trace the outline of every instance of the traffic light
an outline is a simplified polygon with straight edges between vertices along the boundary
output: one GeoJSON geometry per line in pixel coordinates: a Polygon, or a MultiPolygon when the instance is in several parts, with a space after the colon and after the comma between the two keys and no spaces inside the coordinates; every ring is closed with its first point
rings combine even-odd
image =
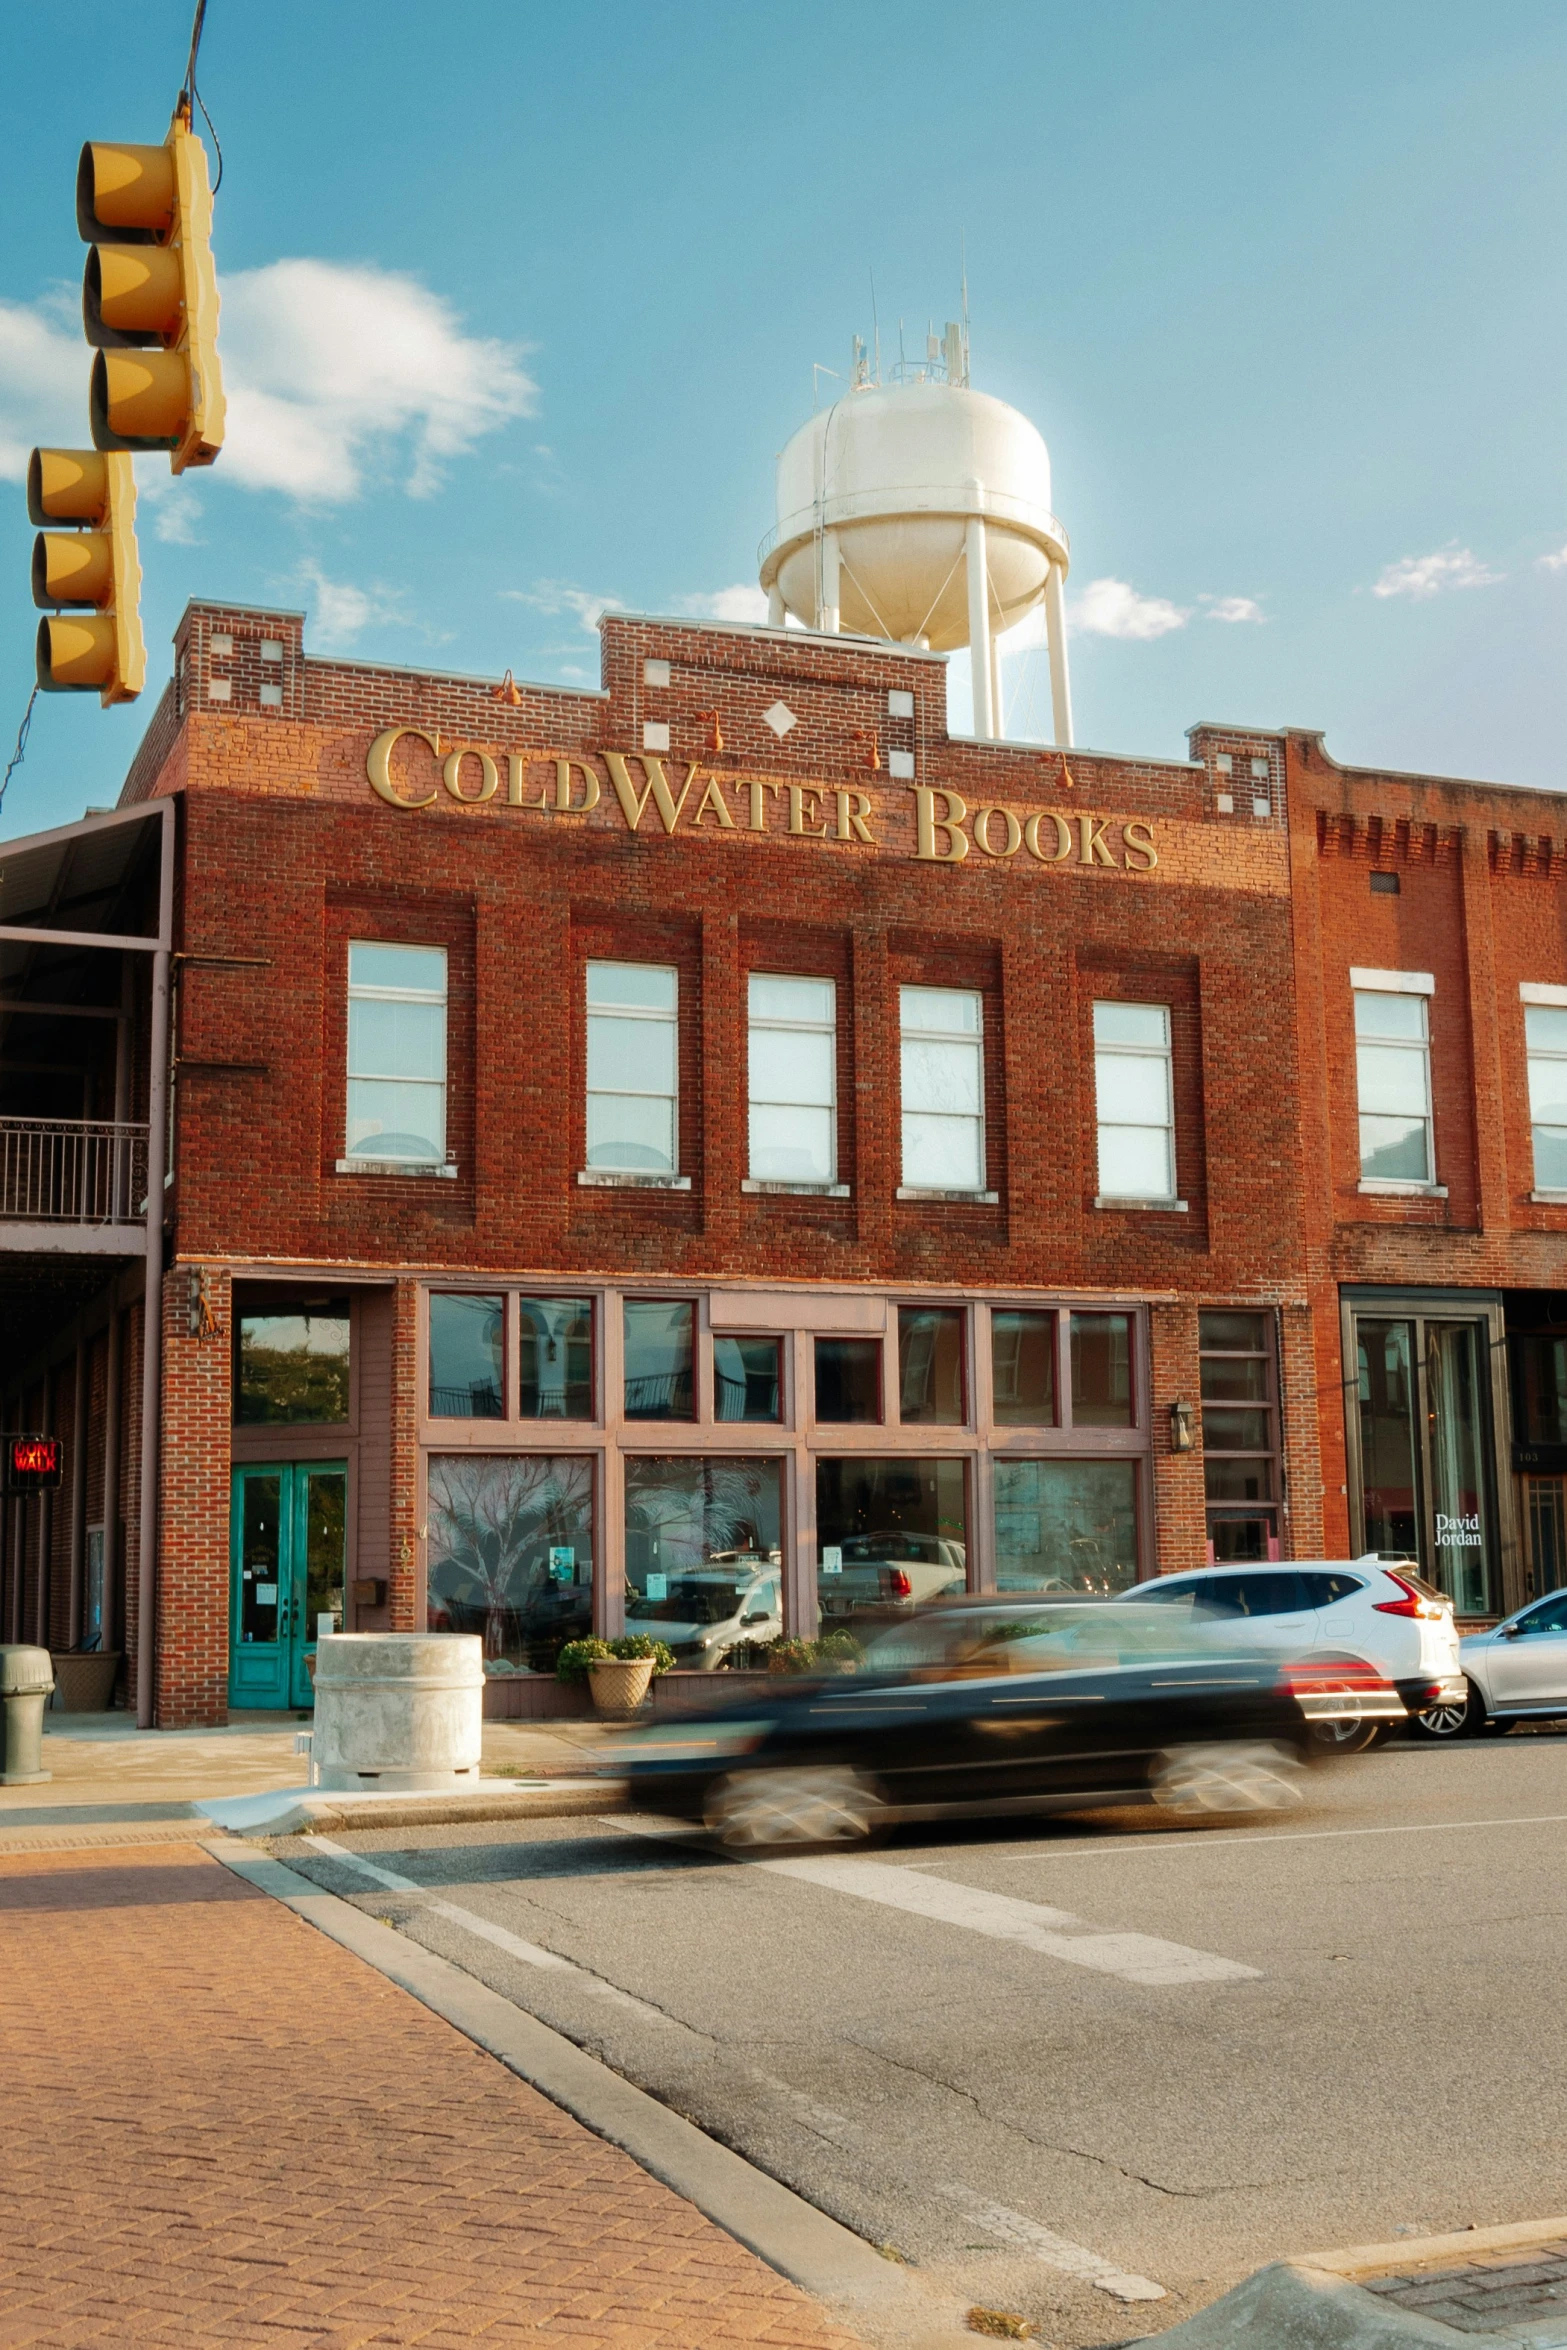
{"type": "Polygon", "coordinates": [[[98,690],[104,706],[136,697],[145,683],[146,655],[139,614],[140,569],[134,532],[135,490],[131,456],[94,450],[35,449],[30,456],[27,482],[28,512],[34,523],[62,522],[88,526],[70,531],[42,530],[33,545],[32,578],[34,602],[52,616],[40,621],[37,642],[37,683],[46,691],[98,690]]]}
{"type": "Polygon", "coordinates": [[[96,350],[90,389],[90,430],[99,451],[169,451],[172,472],[213,463],[223,443],[225,410],[217,348],[219,302],[211,244],[212,202],[204,147],[178,112],[163,146],[91,143],[81,149],[76,204],[80,234],[91,246],[84,275],[83,306],[85,338],[96,350]]]}

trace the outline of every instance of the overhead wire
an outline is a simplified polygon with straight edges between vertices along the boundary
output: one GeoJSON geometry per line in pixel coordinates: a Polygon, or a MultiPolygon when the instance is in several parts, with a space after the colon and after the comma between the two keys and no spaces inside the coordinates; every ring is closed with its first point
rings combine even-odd
{"type": "Polygon", "coordinates": [[[0,781],[0,805],[3,805],[5,793],[13,773],[25,758],[27,742],[39,690],[35,684],[29,696],[19,730],[14,750],[0,781]]]}
{"type": "Polygon", "coordinates": [[[200,93],[197,81],[197,64],[208,0],[197,0],[185,79],[180,95],[182,104],[188,119],[194,109],[198,109],[211,137],[217,160],[217,172],[212,184],[211,194],[215,197],[221,184],[224,166],[221,146],[209,112],[200,93]]]}

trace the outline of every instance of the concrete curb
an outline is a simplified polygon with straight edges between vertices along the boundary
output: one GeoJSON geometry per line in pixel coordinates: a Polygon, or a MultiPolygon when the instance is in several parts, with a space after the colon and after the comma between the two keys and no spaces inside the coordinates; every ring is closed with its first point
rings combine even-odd
{"type": "Polygon", "coordinates": [[[974,2337],[964,2323],[965,2305],[931,2292],[844,2227],[486,1985],[275,1860],[244,1843],[203,1838],[203,1849],[238,1876],[286,1906],[426,2006],[595,2133],[621,2150],[848,2325],[901,2350],[971,2350],[974,2337]]]}
{"type": "Polygon", "coordinates": [[[306,1787],[252,1795],[206,1799],[194,1805],[194,1813],[230,1834],[273,1837],[329,1828],[396,1828],[570,1816],[621,1809],[625,1800],[625,1782],[609,1779],[572,1778],[543,1785],[520,1786],[507,1779],[484,1779],[470,1792],[423,1795],[409,1792],[326,1792],[306,1787]]]}
{"type": "Polygon", "coordinates": [[[1567,2216],[1559,2218],[1460,2230],[1426,2238],[1411,2238],[1332,2251],[1295,2255],[1296,2263],[1343,2276],[1401,2273],[1407,2269],[1462,2260],[1479,2253],[1526,2248],[1534,2244],[1567,2240],[1567,2216]]]}

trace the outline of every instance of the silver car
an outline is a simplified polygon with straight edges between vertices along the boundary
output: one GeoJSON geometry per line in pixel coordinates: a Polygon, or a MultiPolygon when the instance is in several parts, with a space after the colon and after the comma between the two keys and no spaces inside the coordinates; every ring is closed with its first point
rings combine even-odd
{"type": "Polygon", "coordinates": [[[1461,1644],[1462,1667],[1469,1680],[1470,1698],[1463,1729],[1471,1734],[1480,1731],[1504,1732],[1514,1721],[1567,1716],[1567,1590],[1558,1590],[1534,1601],[1493,1628],[1464,1638],[1461,1644]]]}

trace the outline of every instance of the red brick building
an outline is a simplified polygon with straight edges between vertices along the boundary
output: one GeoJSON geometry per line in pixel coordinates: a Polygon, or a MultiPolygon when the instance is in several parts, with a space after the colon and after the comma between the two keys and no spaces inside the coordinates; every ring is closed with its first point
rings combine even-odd
{"type": "Polygon", "coordinates": [[[1492,1611],[1522,1587],[1505,1340],[1516,1331],[1539,1402],[1566,1210],[1534,1176],[1519,982],[1567,1000],[1557,885],[1538,796],[1338,771],[1313,739],[1198,727],[1189,761],[1160,762],[950,737],[941,658],[839,636],[605,616],[602,691],[570,692],[306,658],[297,617],[196,604],[117,813],[8,846],[0,883],[0,1302],[5,1426],[64,1434],[66,1484],[6,1508],[0,1618],[7,1635],[124,1650],[143,1716],[171,1726],[304,1702],[317,1624],[482,1631],[496,1711],[542,1703],[555,1650],[577,1630],[653,1629],[692,1667],[864,1605],[953,1587],[1107,1589],[1205,1557],[1318,1556],[1364,1541],[1460,1574],[1425,1521],[1475,1519],[1486,1581],[1453,1582],[1467,1607],[1492,1611]],[[1378,1399],[1402,1363],[1416,1441],[1402,1490],[1386,1412],[1342,1410],[1344,1330],[1370,1331],[1378,1399]],[[1356,1003],[1421,1033],[1359,1040],[1392,1109],[1356,1107],[1356,1003]],[[1414,1163],[1416,1060],[1427,1087],[1425,1176],[1362,1174],[1357,1118],[1389,1163],[1414,1163]],[[1468,1399],[1439,1440],[1418,1417],[1442,1379],[1468,1399]]]}

